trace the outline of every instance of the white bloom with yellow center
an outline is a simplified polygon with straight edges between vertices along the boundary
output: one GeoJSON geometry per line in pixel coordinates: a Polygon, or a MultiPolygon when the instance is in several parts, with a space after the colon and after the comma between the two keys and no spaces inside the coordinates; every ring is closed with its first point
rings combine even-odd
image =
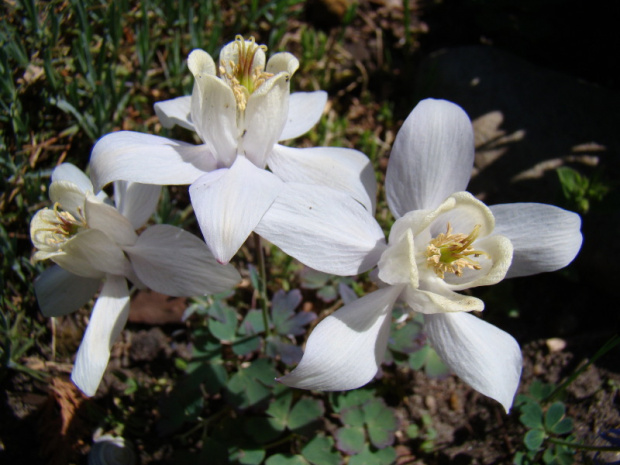
{"type": "Polygon", "coordinates": [[[31,239],[37,249],[33,260],[51,260],[57,264],[43,272],[35,282],[35,293],[44,316],[61,316],[76,310],[86,303],[103,283],[78,353],[71,378],[87,396],[95,393],[103,375],[110,356],[110,349],[126,322],[129,309],[128,279],[138,288],[146,287],[170,296],[191,296],[224,291],[234,287],[241,277],[232,266],[218,264],[203,241],[182,229],[162,224],[150,226],[138,233],[155,210],[159,197],[160,187],[122,182],[115,183],[115,205],[111,204],[105,193],[93,194],[93,187],[87,176],[72,164],[62,164],[53,171],[50,197],[54,204],[53,208],[40,210],[31,220],[31,239]]]}
{"type": "Polygon", "coordinates": [[[580,219],[578,215],[550,205],[526,203],[486,206],[464,190],[469,180],[474,158],[473,130],[469,118],[461,108],[447,101],[427,99],[419,103],[404,123],[396,138],[387,169],[386,190],[389,208],[397,219],[390,232],[388,245],[378,261],[377,275],[384,287],[343,307],[319,323],[310,336],[301,363],[280,381],[290,386],[309,389],[334,390],[352,389],[364,385],[374,377],[384,357],[390,332],[392,308],[397,300],[403,300],[412,311],[424,314],[425,330],[431,343],[444,362],[460,377],[476,390],[498,401],[509,411],[519,383],[522,361],[519,345],[510,335],[470,313],[485,309],[480,299],[457,292],[474,287],[494,284],[506,277],[522,276],[560,269],[573,261],[581,246],[580,219]]]}
{"type": "Polygon", "coordinates": [[[91,170],[95,187],[100,188],[112,181],[121,180],[151,184],[190,184],[191,201],[206,242],[220,262],[227,263],[253,230],[309,266],[332,274],[355,274],[367,269],[369,252],[383,241],[381,230],[374,220],[376,183],[371,163],[363,153],[351,149],[321,147],[298,149],[281,145],[276,142],[297,137],[308,131],[320,119],[328,96],[322,91],[290,94],[290,79],[299,66],[298,60],[288,52],[276,53],[267,61],[264,46],[238,36],[235,41],[223,46],[218,66],[207,52],[193,50],[188,57],[188,66],[195,79],[192,95],[157,103],[154,109],[165,128],[177,125],[195,131],[203,142],[199,146],[157,136],[125,131],[109,134],[96,143],[91,158],[91,170]]]}

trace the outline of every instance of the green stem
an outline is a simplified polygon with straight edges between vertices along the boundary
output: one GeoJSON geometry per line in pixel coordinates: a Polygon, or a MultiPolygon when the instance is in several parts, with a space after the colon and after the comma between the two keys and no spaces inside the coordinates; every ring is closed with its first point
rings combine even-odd
{"type": "Polygon", "coordinates": [[[609,452],[620,452],[620,447],[614,446],[594,446],[579,444],[554,438],[547,438],[547,441],[554,444],[566,446],[575,449],[592,451],[609,452]]]}
{"type": "Polygon", "coordinates": [[[259,283],[259,295],[265,331],[265,336],[267,339],[270,335],[270,331],[268,313],[267,283],[266,269],[264,251],[261,244],[261,239],[258,234],[254,233],[255,252],[258,256],[258,261],[260,278],[259,283]]]}

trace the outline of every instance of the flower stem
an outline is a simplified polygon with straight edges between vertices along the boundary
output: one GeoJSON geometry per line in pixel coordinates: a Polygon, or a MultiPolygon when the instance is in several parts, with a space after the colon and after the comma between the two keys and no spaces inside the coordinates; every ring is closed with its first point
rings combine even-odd
{"type": "Polygon", "coordinates": [[[620,452],[620,447],[616,446],[593,446],[575,443],[554,438],[547,438],[546,440],[551,443],[558,445],[562,445],[571,448],[579,450],[597,451],[604,452],[620,452]]]}
{"type": "Polygon", "coordinates": [[[270,331],[268,315],[267,281],[265,259],[264,250],[261,244],[261,239],[258,234],[254,233],[255,252],[258,257],[259,275],[260,273],[259,286],[259,295],[265,331],[265,338],[270,337],[270,331]]]}

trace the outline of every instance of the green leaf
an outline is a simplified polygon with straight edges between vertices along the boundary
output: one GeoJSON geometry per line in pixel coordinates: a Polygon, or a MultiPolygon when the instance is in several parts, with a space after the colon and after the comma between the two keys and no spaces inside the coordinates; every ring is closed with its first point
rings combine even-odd
{"type": "Polygon", "coordinates": [[[220,302],[216,301],[209,309],[209,314],[212,318],[209,323],[209,330],[216,338],[222,342],[230,342],[234,341],[238,323],[237,316],[237,312],[232,308],[220,302]]]}
{"type": "Polygon", "coordinates": [[[395,448],[389,447],[375,451],[372,451],[367,444],[366,444],[360,453],[351,457],[347,465],[391,465],[395,463],[396,457],[396,453],[395,448]]]}
{"type": "Polygon", "coordinates": [[[369,436],[371,442],[376,448],[381,449],[393,444],[394,440],[394,433],[398,430],[399,422],[393,409],[387,407],[383,399],[374,399],[364,405],[363,409],[369,436]]]}
{"type": "Polygon", "coordinates": [[[320,400],[308,398],[301,398],[294,406],[290,412],[288,419],[288,428],[294,431],[302,429],[306,427],[322,417],[325,411],[323,403],[320,400]]]}
{"type": "Polygon", "coordinates": [[[249,367],[241,369],[231,377],[227,387],[230,400],[234,404],[239,408],[246,408],[270,397],[277,373],[268,359],[258,359],[251,363],[249,367]]]}
{"type": "Polygon", "coordinates": [[[356,426],[360,427],[364,426],[365,422],[365,418],[363,410],[359,406],[354,406],[341,411],[340,419],[343,424],[347,426],[356,426]]]}
{"type": "Polygon", "coordinates": [[[535,400],[542,401],[552,393],[554,389],[554,385],[543,383],[538,380],[534,380],[531,385],[529,389],[529,393],[535,400]]]}
{"type": "Polygon", "coordinates": [[[274,326],[278,334],[285,335],[301,335],[305,333],[305,327],[318,316],[312,312],[294,312],[303,299],[301,293],[298,289],[294,289],[287,293],[281,289],[273,295],[271,314],[274,326]]]}
{"type": "Polygon", "coordinates": [[[340,462],[340,455],[334,450],[334,441],[331,437],[316,436],[306,444],[301,451],[301,453],[308,461],[314,465],[338,465],[340,462]]]}
{"type": "Polygon", "coordinates": [[[390,349],[397,352],[407,354],[415,352],[420,346],[418,339],[422,329],[422,326],[417,322],[413,320],[408,320],[405,324],[395,325],[392,330],[389,345],[390,349]]]}
{"type": "Polygon", "coordinates": [[[561,402],[554,402],[548,409],[545,415],[545,428],[549,431],[553,430],[553,427],[564,417],[565,413],[565,405],[561,402]]]}
{"type": "Polygon", "coordinates": [[[528,431],[524,437],[524,443],[527,448],[532,451],[537,450],[540,448],[545,438],[545,432],[540,429],[533,429],[528,431]]]}
{"type": "Polygon", "coordinates": [[[309,465],[308,461],[300,455],[280,454],[275,454],[267,459],[265,462],[265,465],[309,465]]]}
{"type": "Polygon", "coordinates": [[[366,389],[357,389],[351,391],[330,393],[330,402],[332,407],[336,413],[340,413],[343,410],[355,406],[359,406],[365,403],[365,402],[374,398],[374,394],[372,390],[366,389]]]}
{"type": "Polygon", "coordinates": [[[291,390],[287,390],[276,396],[267,409],[266,413],[272,417],[274,422],[274,426],[280,431],[282,431],[287,427],[289,413],[292,402],[293,395],[291,390]]]}
{"type": "Polygon", "coordinates": [[[234,453],[230,455],[230,460],[231,460],[242,465],[259,465],[263,460],[265,456],[265,451],[262,449],[241,449],[234,453]]]}
{"type": "Polygon", "coordinates": [[[341,451],[351,455],[359,453],[364,449],[365,439],[364,429],[361,427],[349,427],[345,426],[337,430],[334,436],[335,436],[337,448],[341,451]]]}
{"type": "Polygon", "coordinates": [[[521,407],[521,413],[520,420],[522,424],[529,428],[543,428],[543,413],[542,409],[538,403],[531,402],[526,404],[521,407]]]}
{"type": "Polygon", "coordinates": [[[573,429],[573,420],[570,418],[564,418],[556,424],[555,424],[551,430],[554,434],[561,435],[570,433],[573,429]]]}

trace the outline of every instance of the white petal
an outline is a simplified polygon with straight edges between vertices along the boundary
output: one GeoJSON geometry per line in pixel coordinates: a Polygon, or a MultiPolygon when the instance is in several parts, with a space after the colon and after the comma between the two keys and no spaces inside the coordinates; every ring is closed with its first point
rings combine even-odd
{"type": "Polygon", "coordinates": [[[126,181],[114,181],[114,199],[116,207],[121,214],[130,221],[134,229],[136,230],[142,227],[154,213],[157,207],[161,191],[161,186],[128,182],[126,181]]]}
{"type": "Polygon", "coordinates": [[[507,333],[488,323],[472,315],[464,313],[425,315],[425,329],[431,343],[439,355],[452,371],[477,391],[500,402],[508,412],[512,405],[519,382],[522,366],[522,358],[519,346],[515,339],[507,333]]]}
{"type": "Polygon", "coordinates": [[[240,276],[234,267],[217,263],[204,241],[181,229],[173,226],[160,224],[149,227],[139,236],[138,240],[134,246],[125,248],[133,265],[134,270],[142,282],[155,291],[172,296],[195,296],[226,291],[233,288],[240,281],[240,276]]]}
{"type": "Polygon", "coordinates": [[[93,296],[98,289],[101,283],[101,279],[86,278],[73,274],[65,270],[58,265],[54,265],[41,273],[34,282],[34,288],[39,306],[43,315],[47,317],[56,317],[69,314],[77,310],[87,303],[93,296]]]}
{"type": "Polygon", "coordinates": [[[130,265],[121,249],[102,231],[95,229],[88,229],[81,232],[65,243],[60,253],[49,257],[56,263],[71,273],[90,278],[102,278],[105,273],[124,275],[130,265]]]}
{"type": "Polygon", "coordinates": [[[385,283],[393,285],[400,284],[408,284],[411,288],[416,289],[419,287],[419,275],[416,261],[413,232],[408,228],[399,240],[395,242],[391,242],[388,247],[383,253],[378,263],[378,278],[385,283]]]}
{"type": "Polygon", "coordinates": [[[362,205],[347,194],[327,187],[293,183],[286,183],[284,189],[256,227],[255,232],[271,242],[307,266],[326,273],[340,275],[353,275],[366,271],[376,265],[385,247],[383,232],[373,216],[362,205]]]}
{"type": "Polygon", "coordinates": [[[189,130],[196,131],[195,125],[191,120],[191,96],[184,96],[155,103],[154,108],[155,112],[159,119],[163,127],[168,128],[178,125],[189,130]]]}
{"type": "Polygon", "coordinates": [[[496,225],[495,232],[509,238],[514,248],[514,254],[512,263],[506,277],[526,276],[543,272],[555,271],[568,265],[575,257],[579,251],[582,243],[581,222],[579,215],[551,205],[532,203],[493,205],[491,209],[496,218],[496,225]]]}
{"type": "Polygon", "coordinates": [[[52,182],[63,181],[67,181],[77,185],[80,190],[84,193],[89,192],[94,192],[93,186],[87,175],[81,170],[72,164],[68,163],[63,163],[55,168],[52,173],[52,177],[51,178],[52,182]]]}
{"type": "Polygon", "coordinates": [[[123,180],[147,184],[170,185],[190,184],[201,175],[217,167],[216,161],[212,154],[205,145],[194,145],[153,135],[127,131],[121,131],[107,134],[95,144],[91,156],[91,177],[96,191],[112,181],[123,180]]]}
{"type": "Polygon", "coordinates": [[[86,193],[80,186],[70,181],[59,180],[51,183],[49,190],[50,199],[54,204],[58,203],[62,209],[70,213],[77,220],[83,216],[86,193]]]}
{"type": "Polygon", "coordinates": [[[421,280],[421,287],[417,289],[408,285],[403,292],[402,298],[412,310],[424,314],[450,313],[461,312],[481,311],[484,310],[484,302],[476,297],[460,294],[451,290],[443,281],[437,278],[421,280]]]}
{"type": "Polygon", "coordinates": [[[202,50],[198,49],[191,52],[188,58],[188,66],[194,77],[194,86],[191,98],[191,119],[194,124],[196,131],[210,151],[218,161],[218,167],[229,167],[233,162],[236,155],[237,138],[239,137],[239,129],[237,125],[237,104],[232,91],[228,84],[216,76],[216,66],[211,56],[202,50]]]}
{"type": "Polygon", "coordinates": [[[276,143],[281,137],[288,113],[288,103],[290,88],[290,74],[280,73],[265,82],[249,96],[245,113],[245,129],[242,135],[239,149],[239,153],[243,153],[259,168],[265,168],[267,158],[276,143]]]}
{"type": "Polygon", "coordinates": [[[90,193],[85,201],[85,217],[89,227],[92,229],[102,231],[118,245],[130,245],[136,242],[137,236],[130,221],[119,212],[115,207],[103,203],[90,193]]]}
{"type": "Polygon", "coordinates": [[[210,55],[203,50],[199,49],[195,49],[189,54],[187,64],[190,71],[194,76],[199,75],[216,75],[216,66],[214,61],[210,55]]]}
{"type": "Polygon", "coordinates": [[[280,145],[276,145],[267,160],[269,167],[278,177],[287,182],[293,181],[308,184],[315,184],[322,185],[350,193],[354,198],[365,206],[367,210],[374,213],[376,196],[376,180],[371,161],[362,153],[355,150],[344,148],[321,147],[298,149],[280,145]]]}
{"type": "Polygon", "coordinates": [[[313,330],[307,342],[304,355],[298,366],[289,374],[278,380],[284,384],[296,388],[330,391],[356,389],[372,380],[383,360],[389,337],[391,322],[391,310],[403,286],[391,286],[374,292],[345,306],[323,320],[313,330]]]}
{"type": "Polygon", "coordinates": [[[450,102],[442,100],[427,99],[420,102],[409,115],[396,137],[388,165],[386,180],[386,191],[388,203],[392,212],[397,218],[412,210],[425,209],[434,209],[452,193],[465,190],[470,177],[474,159],[474,142],[472,125],[466,113],[458,106],[450,102]]]}
{"type": "Polygon", "coordinates": [[[205,175],[190,186],[191,201],[202,232],[206,241],[217,260],[226,264],[243,244],[283,188],[285,184],[271,173],[255,166],[243,156],[239,156],[230,169],[222,169],[205,175]]]}
{"type": "Polygon", "coordinates": [[[291,77],[299,67],[299,62],[297,58],[293,55],[287,52],[280,52],[271,56],[267,64],[265,71],[274,75],[282,72],[286,73],[291,77]]]}
{"type": "Polygon", "coordinates": [[[117,276],[108,276],[92,312],[91,317],[77,355],[71,378],[78,388],[88,396],[93,396],[97,390],[109,361],[111,347],[120,334],[126,323],[129,311],[129,295],[125,278],[117,276]]]}
{"type": "Polygon", "coordinates": [[[279,140],[286,140],[295,138],[304,134],[312,128],[320,119],[325,107],[327,100],[327,93],[324,91],[317,91],[313,92],[297,92],[290,94],[287,120],[279,140]]]}

